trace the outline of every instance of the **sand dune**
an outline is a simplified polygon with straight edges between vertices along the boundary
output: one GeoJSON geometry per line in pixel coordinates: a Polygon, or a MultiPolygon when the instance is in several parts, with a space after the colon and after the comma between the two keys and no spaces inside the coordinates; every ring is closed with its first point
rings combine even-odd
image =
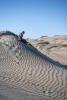
{"type": "Polygon", "coordinates": [[[45,54],[56,61],[57,61],[65,65],[67,65],[67,35],[56,35],[58,36],[48,37],[44,36],[38,39],[27,39],[28,43],[29,42],[41,52],[44,54],[45,54]]]}
{"type": "Polygon", "coordinates": [[[29,44],[27,44],[22,41],[18,40],[17,36],[16,35],[4,32],[1,32],[0,35],[0,100],[67,100],[67,66],[64,66],[63,64],[56,62],[45,55],[44,55],[37,50],[32,46],[29,44]]]}

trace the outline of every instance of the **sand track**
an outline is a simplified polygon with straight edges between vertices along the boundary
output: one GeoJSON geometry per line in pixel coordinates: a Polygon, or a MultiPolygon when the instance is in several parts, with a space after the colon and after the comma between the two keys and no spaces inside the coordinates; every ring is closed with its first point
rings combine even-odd
{"type": "MultiPolygon", "coordinates": [[[[20,89],[19,90],[19,92],[15,94],[15,97],[14,96],[12,97],[7,95],[11,90],[6,86],[4,86],[4,88],[0,85],[0,98],[6,98],[0,100],[15,100],[15,98],[16,96],[16,100],[67,100],[67,70],[62,64],[58,64],[46,56],[42,54],[38,51],[34,49],[29,44],[25,44],[19,40],[14,36],[11,34],[12,35],[7,34],[6,37],[3,32],[3,36],[1,33],[0,40],[0,81],[3,81],[3,83],[5,83],[9,84],[9,87],[12,86],[20,89]],[[22,90],[28,91],[29,95],[27,98],[27,92],[24,93],[22,92],[24,94],[23,96],[21,95],[20,94],[20,90],[24,91],[22,90]],[[39,95],[37,96],[34,95],[33,94],[31,99],[30,95],[31,97],[31,93],[39,95]],[[4,95],[5,91],[7,94],[4,95]],[[19,97],[16,95],[20,95],[21,96],[19,97]],[[7,92],[5,89],[7,87],[7,92]],[[26,93],[26,97],[25,99],[25,95],[26,93]],[[41,95],[41,97],[39,97],[39,96],[41,95]],[[9,89],[9,92],[8,91],[9,89]]],[[[14,95],[12,94],[18,91],[18,90],[12,89],[13,93],[11,93],[9,94],[14,95]]],[[[0,83],[2,84],[2,82],[0,83]]]]}

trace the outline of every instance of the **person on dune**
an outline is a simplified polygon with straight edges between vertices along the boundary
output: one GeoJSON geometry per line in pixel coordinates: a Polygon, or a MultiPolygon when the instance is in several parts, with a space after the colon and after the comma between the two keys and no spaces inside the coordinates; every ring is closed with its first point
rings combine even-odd
{"type": "Polygon", "coordinates": [[[18,37],[21,41],[25,33],[23,30],[18,37]]]}

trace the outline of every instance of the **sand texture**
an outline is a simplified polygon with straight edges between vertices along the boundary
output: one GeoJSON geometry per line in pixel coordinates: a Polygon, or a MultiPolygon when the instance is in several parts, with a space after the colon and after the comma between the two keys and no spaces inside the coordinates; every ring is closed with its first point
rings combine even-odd
{"type": "Polygon", "coordinates": [[[67,100],[67,65],[65,65],[61,63],[55,61],[47,56],[43,54],[35,48],[28,43],[28,44],[23,42],[23,41],[18,40],[17,36],[14,35],[9,33],[4,32],[0,32],[0,100],[67,100]]]}
{"type": "Polygon", "coordinates": [[[29,42],[36,48],[41,52],[44,54],[45,54],[49,57],[55,60],[56,61],[61,63],[62,64],[67,65],[67,35],[58,35],[51,37],[47,37],[45,36],[41,37],[38,39],[27,39],[28,43],[29,42]]]}

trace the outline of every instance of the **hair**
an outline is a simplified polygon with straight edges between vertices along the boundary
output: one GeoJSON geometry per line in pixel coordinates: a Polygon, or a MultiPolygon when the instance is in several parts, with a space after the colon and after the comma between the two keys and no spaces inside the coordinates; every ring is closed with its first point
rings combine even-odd
{"type": "Polygon", "coordinates": [[[23,35],[25,32],[26,31],[22,31],[23,35]]]}

